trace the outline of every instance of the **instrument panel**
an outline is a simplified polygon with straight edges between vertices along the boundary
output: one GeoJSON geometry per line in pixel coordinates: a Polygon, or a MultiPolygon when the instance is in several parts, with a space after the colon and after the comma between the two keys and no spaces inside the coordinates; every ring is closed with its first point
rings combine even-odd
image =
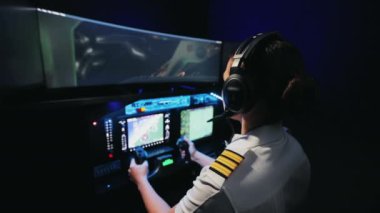
{"type": "Polygon", "coordinates": [[[217,146],[222,146],[223,143],[214,142],[220,140],[216,138],[216,127],[214,122],[209,120],[222,111],[222,103],[219,97],[212,93],[199,93],[201,94],[184,95],[137,100],[132,102],[123,104],[121,101],[114,101],[107,103],[105,108],[107,112],[90,122],[90,141],[91,145],[93,178],[96,192],[103,193],[130,183],[127,172],[131,158],[137,158],[136,153],[144,152],[149,164],[149,178],[160,178],[165,177],[174,171],[184,166],[184,160],[180,157],[176,141],[182,137],[186,137],[193,141],[198,148],[205,144],[212,143],[217,146]]]}

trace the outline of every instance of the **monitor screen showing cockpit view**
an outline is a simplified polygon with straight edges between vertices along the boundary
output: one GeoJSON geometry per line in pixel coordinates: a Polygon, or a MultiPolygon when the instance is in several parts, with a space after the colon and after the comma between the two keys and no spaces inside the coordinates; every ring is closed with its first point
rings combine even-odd
{"type": "Polygon", "coordinates": [[[164,138],[164,121],[163,114],[155,114],[153,115],[149,115],[141,117],[131,118],[127,119],[128,135],[128,144],[129,150],[139,146],[144,147],[151,145],[155,145],[163,142],[164,138]]]}
{"type": "Polygon", "coordinates": [[[85,86],[159,82],[217,82],[219,78],[221,54],[221,41],[173,35],[128,27],[107,23],[38,8],[38,13],[42,48],[44,67],[48,88],[76,87],[85,86]]]}
{"type": "Polygon", "coordinates": [[[207,107],[202,107],[198,108],[183,110],[181,113],[181,127],[180,134],[190,139],[191,140],[197,140],[211,135],[213,130],[213,123],[211,122],[207,122],[208,120],[212,118],[214,113],[214,109],[213,106],[205,106],[207,107]]]}

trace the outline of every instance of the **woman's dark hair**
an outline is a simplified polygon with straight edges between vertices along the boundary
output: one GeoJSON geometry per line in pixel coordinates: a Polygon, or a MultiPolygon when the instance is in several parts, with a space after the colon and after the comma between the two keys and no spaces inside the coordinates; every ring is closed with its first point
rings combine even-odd
{"type": "Polygon", "coordinates": [[[312,105],[316,95],[315,84],[313,80],[305,74],[303,59],[298,49],[288,42],[287,41],[275,40],[266,44],[256,52],[248,57],[245,65],[247,69],[251,71],[249,75],[249,79],[255,93],[256,101],[261,100],[265,101],[269,114],[267,119],[267,123],[271,123],[279,121],[287,114],[294,114],[305,111],[308,107],[312,105]]]}

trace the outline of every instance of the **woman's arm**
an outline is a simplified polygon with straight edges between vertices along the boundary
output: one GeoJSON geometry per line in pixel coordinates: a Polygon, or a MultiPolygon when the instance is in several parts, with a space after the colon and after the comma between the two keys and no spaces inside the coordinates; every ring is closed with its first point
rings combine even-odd
{"type": "Polygon", "coordinates": [[[148,171],[148,165],[147,161],[144,161],[144,163],[140,165],[136,164],[134,159],[132,159],[130,165],[129,172],[130,176],[134,182],[135,182],[142,197],[144,203],[147,210],[147,212],[162,213],[174,212],[174,208],[172,208],[158,195],[149,182],[147,177],[148,171]]]}
{"type": "MultiPolygon", "coordinates": [[[[149,182],[147,177],[148,171],[148,164],[146,160],[142,165],[137,165],[132,158],[129,171],[131,179],[136,183],[139,191],[141,195],[146,208],[148,212],[160,213],[175,212],[175,209],[178,207],[180,212],[194,212],[201,205],[207,200],[214,195],[219,191],[224,181],[224,179],[219,176],[215,173],[209,170],[207,166],[202,169],[201,173],[194,182],[194,186],[190,189],[177,205],[172,208],[158,195],[149,182]]],[[[200,157],[199,163],[204,163],[208,162],[211,158],[199,152],[200,156],[197,153],[195,157],[200,157]]]]}
{"type": "MultiPolygon", "coordinates": [[[[131,158],[130,169],[128,170],[131,178],[136,184],[141,195],[146,208],[147,212],[162,213],[174,212],[175,206],[172,208],[160,197],[149,182],[147,177],[148,171],[148,162],[144,161],[141,165],[136,164],[135,160],[131,158]]],[[[196,150],[193,142],[185,138],[185,140],[189,146],[189,151],[192,162],[193,161],[204,167],[209,165],[216,160],[196,150]]],[[[204,195],[202,194],[206,191],[199,192],[194,186],[190,193],[196,197],[206,197],[210,196],[209,192],[204,195]]],[[[185,151],[181,151],[182,158],[185,154],[185,151]]]]}
{"type": "MultiPolygon", "coordinates": [[[[202,153],[197,150],[196,149],[193,142],[186,138],[183,139],[188,143],[189,147],[188,147],[191,159],[193,161],[197,163],[202,167],[207,166],[214,162],[215,160],[207,155],[202,153]]],[[[183,151],[181,151],[181,154],[184,159],[185,152],[183,151]]]]}
{"type": "Polygon", "coordinates": [[[209,165],[215,161],[216,160],[212,158],[207,155],[200,152],[196,150],[191,156],[191,160],[197,163],[202,167],[208,166],[209,165]]]}

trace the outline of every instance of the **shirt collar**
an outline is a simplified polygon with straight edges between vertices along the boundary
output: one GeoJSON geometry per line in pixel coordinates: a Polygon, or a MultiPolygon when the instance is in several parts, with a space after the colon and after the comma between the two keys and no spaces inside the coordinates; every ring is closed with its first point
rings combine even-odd
{"type": "Polygon", "coordinates": [[[242,140],[246,140],[251,141],[256,145],[261,145],[269,143],[280,140],[283,136],[284,130],[280,122],[275,124],[261,126],[250,131],[246,134],[235,134],[230,142],[234,142],[242,140]]]}

